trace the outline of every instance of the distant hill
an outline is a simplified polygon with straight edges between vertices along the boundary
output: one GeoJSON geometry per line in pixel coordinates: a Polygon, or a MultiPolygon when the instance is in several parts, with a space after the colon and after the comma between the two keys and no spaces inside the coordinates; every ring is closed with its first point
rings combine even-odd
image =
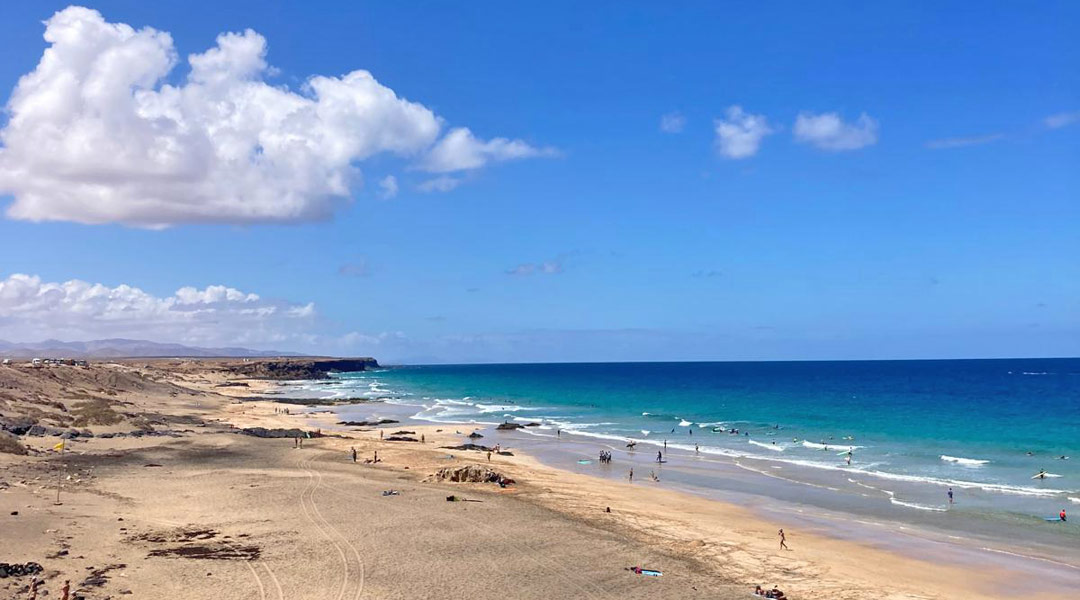
{"type": "Polygon", "coordinates": [[[272,351],[263,351],[237,347],[206,348],[167,343],[116,338],[110,339],[76,342],[67,342],[56,340],[47,340],[35,343],[16,343],[0,340],[0,357],[23,358],[39,357],[46,358],[115,358],[138,357],[258,357],[305,356],[299,353],[272,351]]]}

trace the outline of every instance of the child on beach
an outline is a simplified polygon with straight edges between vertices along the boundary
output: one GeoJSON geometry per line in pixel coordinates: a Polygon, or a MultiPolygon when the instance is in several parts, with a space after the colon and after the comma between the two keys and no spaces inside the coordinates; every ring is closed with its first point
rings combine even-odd
{"type": "Polygon", "coordinates": [[[786,544],[786,536],[784,530],[780,528],[778,534],[780,542],[780,549],[789,549],[786,544]]]}

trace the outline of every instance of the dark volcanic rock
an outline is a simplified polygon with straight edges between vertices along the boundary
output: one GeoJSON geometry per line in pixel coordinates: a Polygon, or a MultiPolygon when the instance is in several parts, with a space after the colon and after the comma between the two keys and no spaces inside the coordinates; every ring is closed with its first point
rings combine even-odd
{"type": "Polygon", "coordinates": [[[442,447],[443,449],[458,450],[463,450],[480,451],[485,452],[492,451],[492,448],[485,446],[471,443],[467,443],[456,446],[450,446],[442,447]]]}
{"type": "Polygon", "coordinates": [[[419,442],[419,440],[415,438],[407,436],[396,436],[392,435],[385,438],[385,441],[392,441],[415,442],[419,442]]]}
{"type": "Polygon", "coordinates": [[[480,439],[484,437],[484,436],[476,432],[472,432],[468,437],[471,439],[480,439]]]}
{"type": "Polygon", "coordinates": [[[350,359],[302,359],[260,360],[234,365],[229,368],[233,372],[248,377],[281,380],[316,379],[326,379],[331,372],[352,372],[368,370],[379,366],[374,358],[366,357],[350,359]]]}
{"type": "Polygon", "coordinates": [[[340,421],[336,424],[341,425],[357,427],[364,427],[398,423],[399,421],[391,419],[381,419],[377,421],[340,421]]]}
{"type": "Polygon", "coordinates": [[[35,562],[30,562],[23,564],[16,564],[0,563],[0,578],[15,577],[19,577],[31,575],[35,575],[43,571],[43,567],[39,564],[35,562]]]}
{"type": "Polygon", "coordinates": [[[261,438],[294,438],[298,437],[311,438],[324,437],[320,432],[306,432],[297,428],[289,429],[268,429],[260,427],[253,427],[240,430],[243,434],[261,438]]]}
{"type": "Polygon", "coordinates": [[[524,427],[523,425],[516,423],[512,423],[504,422],[496,427],[496,430],[514,430],[519,429],[524,427]]]}

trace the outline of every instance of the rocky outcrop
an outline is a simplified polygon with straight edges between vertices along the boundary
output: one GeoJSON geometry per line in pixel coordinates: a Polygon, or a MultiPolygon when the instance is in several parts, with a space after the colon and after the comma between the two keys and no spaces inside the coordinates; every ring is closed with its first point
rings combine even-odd
{"type": "Polygon", "coordinates": [[[289,429],[270,429],[259,427],[253,427],[240,430],[243,434],[261,438],[314,438],[323,437],[322,433],[317,431],[313,432],[306,432],[297,428],[289,429]]]}
{"type": "Polygon", "coordinates": [[[382,419],[375,421],[340,421],[336,423],[339,425],[343,425],[353,427],[366,427],[398,423],[399,421],[391,419],[382,419]]]}
{"type": "Polygon", "coordinates": [[[415,438],[407,436],[398,436],[392,435],[386,437],[384,441],[391,441],[414,442],[419,442],[419,440],[415,438]]]}
{"type": "Polygon", "coordinates": [[[436,472],[431,478],[437,481],[485,483],[496,483],[501,486],[512,485],[515,481],[487,467],[476,464],[453,467],[445,467],[436,472]]]}
{"type": "Polygon", "coordinates": [[[504,430],[502,431],[520,429],[524,427],[523,425],[516,423],[511,423],[505,422],[496,426],[496,430],[504,430]]]}
{"type": "Polygon", "coordinates": [[[238,375],[253,378],[281,380],[306,380],[327,378],[330,372],[354,372],[368,370],[379,367],[377,361],[370,357],[345,359],[321,358],[308,358],[265,360],[256,360],[228,365],[229,370],[238,375]]]}

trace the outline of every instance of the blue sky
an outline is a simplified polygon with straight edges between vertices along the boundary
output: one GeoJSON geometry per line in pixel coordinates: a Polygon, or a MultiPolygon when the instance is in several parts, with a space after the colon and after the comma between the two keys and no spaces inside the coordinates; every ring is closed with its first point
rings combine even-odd
{"type": "MultiPolygon", "coordinates": [[[[139,197],[113,172],[101,198],[86,198],[71,186],[97,178],[91,167],[69,177],[37,172],[40,188],[10,176],[0,200],[0,281],[8,280],[8,301],[0,287],[0,340],[89,339],[112,334],[193,343],[371,355],[389,361],[697,360],[1060,356],[1080,354],[1080,51],[1077,4],[831,3],[824,7],[775,6],[547,3],[531,8],[498,3],[228,3],[99,2],[91,5],[106,21],[170,33],[178,61],[161,82],[180,87],[189,75],[188,54],[207,52],[221,33],[253,30],[265,38],[269,66],[258,80],[305,96],[308,78],[368,70],[381,85],[439,116],[439,137],[419,139],[406,154],[381,151],[349,161],[349,190],[301,216],[237,217],[237,208],[192,220],[133,222],[139,197]],[[487,147],[483,166],[432,167],[431,148],[456,127],[466,127],[482,142],[505,137],[521,152],[487,147]],[[766,133],[734,155],[717,132],[717,119],[747,125],[729,111],[734,105],[766,122],[766,133]],[[260,296],[244,305],[297,318],[243,316],[206,286],[221,286],[260,296]],[[202,291],[200,311],[172,297],[185,286],[202,291]],[[63,283],[73,280],[102,285],[97,294],[63,283]],[[435,180],[454,182],[449,191],[423,191],[435,180]],[[841,118],[841,130],[830,133],[822,114],[841,118]],[[378,183],[389,175],[398,183],[393,198],[378,183]]],[[[28,2],[0,7],[0,89],[5,100],[42,59],[44,24],[64,3],[28,2]]],[[[35,143],[7,134],[8,165],[41,169],[21,154],[35,143]]],[[[0,119],[8,132],[33,106],[23,102],[0,119]]],[[[187,187],[162,203],[184,201],[187,187]]]]}

